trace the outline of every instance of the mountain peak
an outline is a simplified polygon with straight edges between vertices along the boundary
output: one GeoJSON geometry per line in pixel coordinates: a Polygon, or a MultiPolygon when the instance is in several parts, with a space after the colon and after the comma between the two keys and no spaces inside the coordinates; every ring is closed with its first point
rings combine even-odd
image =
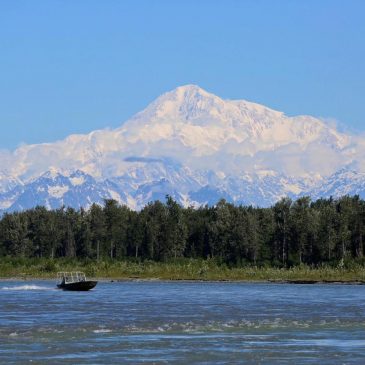
{"type": "Polygon", "coordinates": [[[171,122],[178,120],[195,121],[199,126],[203,122],[204,127],[210,125],[209,121],[215,125],[219,124],[228,125],[232,125],[231,121],[245,121],[252,125],[257,121],[265,119],[266,123],[284,116],[283,112],[277,111],[260,104],[255,103],[242,99],[236,100],[224,99],[194,84],[187,84],[178,87],[161,95],[150,104],[141,112],[131,119],[134,121],[143,119],[152,122],[165,119],[171,122]]]}
{"type": "Polygon", "coordinates": [[[208,92],[197,85],[191,84],[180,86],[162,95],[153,102],[154,106],[162,106],[167,104],[171,106],[173,105],[178,108],[182,110],[185,108],[191,109],[198,106],[202,109],[203,107],[207,108],[211,107],[215,103],[224,103],[222,99],[217,96],[213,94],[208,92]]]}
{"type": "Polygon", "coordinates": [[[213,94],[208,92],[199,86],[194,84],[187,84],[185,85],[179,86],[169,92],[168,92],[164,95],[169,94],[174,94],[181,97],[201,96],[208,97],[212,96],[214,97],[218,97],[213,94]]]}
{"type": "Polygon", "coordinates": [[[261,105],[242,100],[224,100],[194,84],[188,84],[176,88],[162,95],[122,126],[119,133],[131,152],[131,156],[158,158],[167,156],[194,166],[208,163],[212,168],[223,171],[227,174],[236,173],[246,165],[246,169],[273,169],[294,176],[318,173],[330,174],[348,157],[341,156],[343,147],[349,144],[349,138],[326,126],[321,120],[307,116],[288,117],[284,114],[261,105]],[[332,164],[319,163],[317,155],[322,153],[325,155],[332,154],[332,164]],[[304,154],[309,156],[306,163],[300,163],[300,156],[304,154]],[[198,162],[200,158],[205,161],[198,162]]]}
{"type": "Polygon", "coordinates": [[[242,100],[225,100],[191,83],[178,87],[160,96],[142,111],[115,130],[108,129],[92,132],[87,135],[75,135],[58,142],[24,146],[5,159],[0,170],[0,209],[7,208],[17,202],[24,207],[23,193],[31,199],[38,194],[52,192],[43,199],[58,197],[62,200],[72,196],[79,207],[78,191],[85,191],[84,202],[102,201],[104,197],[113,197],[134,207],[143,205],[160,194],[182,194],[184,202],[197,201],[195,193],[203,194],[205,203],[207,191],[215,196],[212,191],[225,191],[237,202],[246,201],[269,204],[289,192],[296,194],[309,191],[317,183],[330,176],[341,179],[348,185],[349,180],[333,174],[352,162],[358,162],[360,172],[365,153],[365,142],[360,137],[356,139],[324,124],[321,120],[307,116],[291,117],[261,105],[242,100]],[[308,176],[313,177],[308,183],[302,183],[308,176]],[[37,190],[36,182],[45,186],[37,190]],[[28,185],[33,186],[32,190],[27,190],[28,185]]]}
{"type": "Polygon", "coordinates": [[[197,85],[191,84],[187,84],[176,88],[163,94],[150,104],[143,111],[139,113],[132,119],[133,123],[138,120],[153,122],[157,120],[167,120],[171,122],[178,120],[190,120],[198,118],[204,118],[206,121],[211,113],[217,113],[217,110],[222,110],[226,104],[226,102],[217,96],[208,92],[197,85]]]}

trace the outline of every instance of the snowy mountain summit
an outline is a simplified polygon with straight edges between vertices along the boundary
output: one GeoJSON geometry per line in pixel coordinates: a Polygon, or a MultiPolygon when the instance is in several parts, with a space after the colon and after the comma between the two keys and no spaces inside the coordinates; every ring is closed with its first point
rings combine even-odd
{"type": "Polygon", "coordinates": [[[58,142],[23,146],[12,152],[0,152],[0,210],[7,211],[27,209],[39,204],[54,208],[64,205],[77,208],[90,206],[93,202],[102,203],[105,198],[111,198],[134,209],[139,209],[152,200],[163,199],[167,193],[184,205],[214,204],[221,198],[237,203],[270,206],[283,196],[310,195],[314,197],[347,194],[365,195],[365,138],[345,134],[319,119],[309,116],[298,116],[292,117],[258,104],[242,100],[224,100],[194,85],[185,85],[177,88],[160,96],[146,108],[116,129],[97,130],[85,135],[72,135],[58,142]]]}

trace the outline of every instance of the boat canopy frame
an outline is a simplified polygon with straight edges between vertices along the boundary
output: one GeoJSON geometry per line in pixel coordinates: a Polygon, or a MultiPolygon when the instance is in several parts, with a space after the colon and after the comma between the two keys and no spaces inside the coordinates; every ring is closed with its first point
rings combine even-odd
{"type": "Polygon", "coordinates": [[[86,277],[85,273],[81,272],[58,272],[57,275],[57,277],[59,281],[59,283],[66,283],[64,284],[70,283],[74,283],[79,282],[86,281],[86,277]]]}

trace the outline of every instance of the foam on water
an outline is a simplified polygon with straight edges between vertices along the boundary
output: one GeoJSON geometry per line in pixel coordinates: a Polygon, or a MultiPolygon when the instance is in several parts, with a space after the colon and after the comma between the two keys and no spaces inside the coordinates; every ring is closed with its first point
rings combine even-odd
{"type": "Polygon", "coordinates": [[[54,288],[50,287],[41,286],[35,285],[22,285],[20,286],[15,286],[7,287],[3,287],[2,290],[11,290],[15,291],[32,290],[54,290],[54,288]]]}
{"type": "Polygon", "coordinates": [[[113,331],[109,329],[96,329],[98,330],[93,330],[93,333],[109,333],[113,331]]]}
{"type": "Polygon", "coordinates": [[[251,330],[265,330],[269,331],[282,329],[285,330],[304,330],[310,328],[314,330],[325,330],[332,327],[343,328],[356,328],[365,326],[365,322],[360,320],[356,322],[344,320],[340,321],[338,319],[332,320],[313,321],[311,320],[302,321],[294,320],[287,320],[280,318],[276,318],[273,320],[260,320],[252,321],[243,319],[238,321],[208,321],[204,323],[195,323],[191,321],[187,322],[172,322],[155,325],[141,327],[134,325],[128,325],[122,328],[116,329],[117,330],[128,333],[158,333],[162,332],[183,333],[202,333],[225,332],[237,332],[251,330]]]}

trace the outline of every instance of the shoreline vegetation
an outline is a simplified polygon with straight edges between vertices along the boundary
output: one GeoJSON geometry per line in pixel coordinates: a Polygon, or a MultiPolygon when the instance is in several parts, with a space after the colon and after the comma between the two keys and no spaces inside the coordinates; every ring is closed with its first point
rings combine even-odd
{"type": "Polygon", "coordinates": [[[349,267],[335,267],[325,266],[314,268],[303,265],[287,268],[260,267],[254,266],[230,267],[224,264],[218,264],[215,260],[185,259],[172,260],[168,262],[160,262],[146,261],[142,262],[122,261],[101,261],[57,259],[34,258],[30,259],[14,258],[2,258],[0,262],[0,280],[20,280],[55,279],[58,271],[84,271],[88,277],[114,281],[121,280],[155,280],[208,281],[255,282],[291,283],[296,284],[333,283],[365,284],[365,268],[359,264],[353,264],[349,267]]]}
{"type": "Polygon", "coordinates": [[[58,271],[84,271],[88,277],[104,278],[112,280],[134,279],[139,280],[183,280],[312,283],[320,282],[355,283],[365,283],[365,202],[359,196],[323,199],[312,202],[309,197],[302,197],[295,201],[285,197],[270,208],[236,205],[221,200],[214,206],[184,208],[167,195],[166,202],[153,201],[140,211],[135,211],[112,200],[105,200],[104,207],[94,204],[87,210],[62,207],[55,210],[38,207],[20,212],[4,213],[0,220],[0,278],[55,278],[58,271]]]}

